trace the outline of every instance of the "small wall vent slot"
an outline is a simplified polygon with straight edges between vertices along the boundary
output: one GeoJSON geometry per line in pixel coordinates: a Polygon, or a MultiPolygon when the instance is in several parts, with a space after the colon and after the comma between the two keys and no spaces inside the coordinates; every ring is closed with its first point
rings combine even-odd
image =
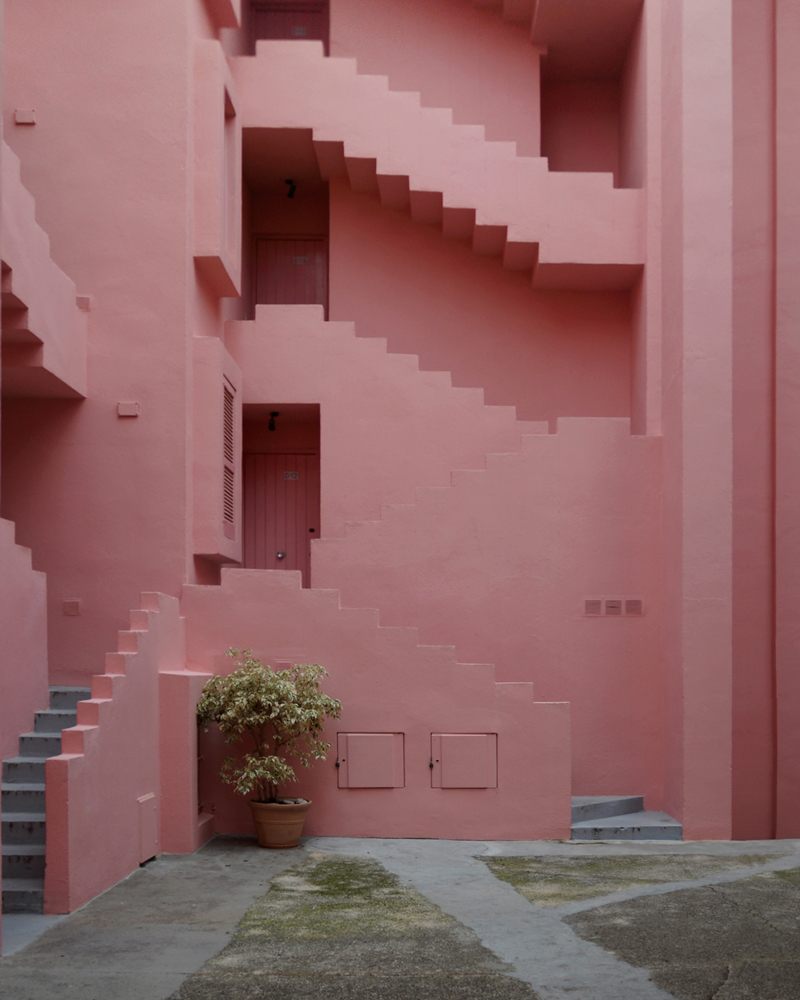
{"type": "Polygon", "coordinates": [[[602,615],[602,599],[585,599],[584,604],[584,615],[589,616],[598,616],[602,615]]]}
{"type": "Polygon", "coordinates": [[[625,599],[625,616],[642,616],[644,613],[644,608],[642,599],[625,599]]]}
{"type": "Polygon", "coordinates": [[[622,600],[618,599],[607,599],[605,602],[605,616],[620,616],[622,613],[622,600]]]}

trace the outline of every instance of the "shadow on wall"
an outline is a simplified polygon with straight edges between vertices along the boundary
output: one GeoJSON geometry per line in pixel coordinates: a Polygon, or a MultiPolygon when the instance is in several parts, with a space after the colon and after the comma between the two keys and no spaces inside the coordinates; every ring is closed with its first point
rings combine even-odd
{"type": "Polygon", "coordinates": [[[354,320],[358,336],[387,336],[390,352],[419,354],[422,369],[452,371],[454,385],[484,388],[487,404],[516,405],[519,419],[552,421],[561,416],[628,416],[630,412],[631,317],[629,292],[542,292],[531,289],[530,274],[505,271],[497,260],[478,256],[467,245],[448,240],[432,227],[419,224],[400,212],[383,208],[373,196],[353,193],[345,181],[331,181],[331,319],[354,320]]]}

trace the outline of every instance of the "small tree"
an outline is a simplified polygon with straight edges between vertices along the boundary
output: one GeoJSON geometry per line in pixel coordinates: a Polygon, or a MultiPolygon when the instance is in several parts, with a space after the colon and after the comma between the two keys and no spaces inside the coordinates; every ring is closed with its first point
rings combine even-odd
{"type": "Polygon", "coordinates": [[[227,676],[213,676],[205,685],[197,707],[197,720],[207,728],[212,721],[217,723],[227,743],[234,744],[249,735],[253,746],[252,752],[240,754],[238,758],[226,757],[220,776],[244,796],[256,791],[256,801],[275,802],[279,785],[296,780],[295,770],[284,758],[295,755],[303,767],[310,767],[313,759],[324,759],[331,745],[319,739],[326,718],[340,718],[342,704],[320,692],[319,681],[328,672],[317,664],[298,664],[286,670],[274,671],[253,657],[249,650],[230,649],[227,653],[242,665],[227,676]]]}

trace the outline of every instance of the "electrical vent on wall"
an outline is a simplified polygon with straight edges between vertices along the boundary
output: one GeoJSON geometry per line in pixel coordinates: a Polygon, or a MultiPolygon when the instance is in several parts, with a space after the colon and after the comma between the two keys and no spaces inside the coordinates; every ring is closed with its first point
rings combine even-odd
{"type": "Polygon", "coordinates": [[[638,617],[644,615],[644,603],[642,598],[585,598],[583,604],[583,615],[589,617],[600,617],[604,616],[617,617],[638,617]]]}

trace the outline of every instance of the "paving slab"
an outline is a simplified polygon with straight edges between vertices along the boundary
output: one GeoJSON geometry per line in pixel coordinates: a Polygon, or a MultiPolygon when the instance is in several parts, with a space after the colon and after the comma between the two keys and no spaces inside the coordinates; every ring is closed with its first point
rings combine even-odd
{"type": "Polygon", "coordinates": [[[792,871],[767,872],[739,881],[682,890],[656,896],[646,896],[585,911],[565,918],[578,934],[630,963],[650,970],[653,981],[679,1000],[800,1000],[800,867],[792,871]]]}
{"type": "Polygon", "coordinates": [[[192,856],[162,856],[22,947],[23,937],[43,928],[31,922],[10,938],[20,950],[0,960],[0,999],[39,1000],[72,996],[85,1000],[164,1000],[168,997],[258,1000],[262,998],[403,1000],[421,996],[429,1000],[670,1000],[800,1000],[797,958],[800,842],[703,843],[503,842],[403,841],[323,838],[304,841],[301,850],[264,851],[250,838],[217,838],[192,856]],[[334,855],[351,873],[347,878],[324,878],[318,855],[334,855]],[[223,988],[220,969],[230,973],[223,988]]]}
{"type": "Polygon", "coordinates": [[[27,946],[0,960],[0,999],[5,1000],[50,1000],[72,996],[81,1000],[160,1000],[174,992],[184,979],[225,946],[239,921],[252,903],[268,889],[270,879],[305,856],[303,849],[276,852],[261,850],[251,838],[218,838],[191,856],[162,855],[79,910],[56,923],[27,946]]]}
{"type": "Polygon", "coordinates": [[[496,877],[510,884],[528,900],[540,906],[563,908],[565,904],[619,894],[653,885],[691,882],[721,873],[734,872],[755,867],[767,867],[773,859],[770,855],[715,856],[682,854],[663,856],[641,855],[579,857],[491,857],[483,860],[496,877]]]}
{"type": "Polygon", "coordinates": [[[513,970],[479,942],[478,937],[372,858],[316,853],[273,880],[272,888],[248,911],[227,948],[182,984],[172,1000],[284,1000],[288,997],[312,1000],[340,1000],[357,997],[373,1000],[415,1000],[420,996],[436,1000],[538,1000],[530,986],[507,974],[513,970]]]}

